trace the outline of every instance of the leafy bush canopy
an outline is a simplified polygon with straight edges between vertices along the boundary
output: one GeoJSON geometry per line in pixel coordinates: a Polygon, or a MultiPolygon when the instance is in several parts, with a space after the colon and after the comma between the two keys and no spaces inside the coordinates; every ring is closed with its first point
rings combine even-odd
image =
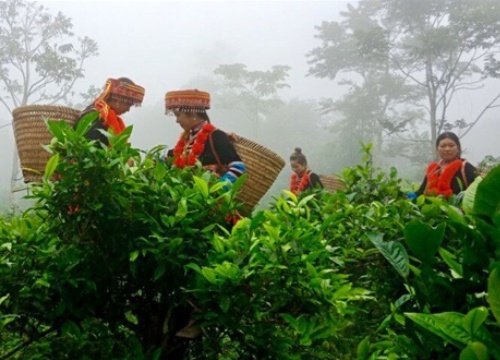
{"type": "Polygon", "coordinates": [[[200,167],[180,170],[161,157],[161,146],[144,153],[129,145],[130,128],[118,136],[110,136],[110,147],[102,147],[82,137],[91,122],[87,118],[74,130],[62,122],[47,123],[54,137],[48,150],[52,152],[43,181],[32,189],[33,207],[21,215],[0,221],[0,358],[229,359],[348,359],[403,358],[420,359],[458,357],[465,359],[500,358],[497,342],[500,313],[498,254],[499,250],[498,184],[500,171],[493,168],[479,185],[472,211],[465,215],[455,201],[421,196],[413,203],[406,198],[394,168],[387,174],[371,165],[371,146],[364,146],[365,163],[345,170],[346,190],[333,193],[317,190],[295,195],[285,190],[269,207],[231,225],[226,219],[241,206],[234,200],[242,180],[229,189],[200,167]]]}

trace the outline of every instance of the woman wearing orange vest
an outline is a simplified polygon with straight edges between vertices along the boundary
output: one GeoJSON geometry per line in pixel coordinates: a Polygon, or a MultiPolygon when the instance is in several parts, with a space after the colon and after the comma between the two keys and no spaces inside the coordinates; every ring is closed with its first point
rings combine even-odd
{"type": "Polygon", "coordinates": [[[444,132],[437,137],[436,144],[437,153],[440,159],[429,164],[426,170],[426,175],[420,187],[412,197],[412,193],[408,194],[410,198],[423,194],[433,196],[443,196],[448,199],[452,194],[457,194],[467,189],[477,176],[477,169],[471,164],[461,157],[461,145],[458,136],[451,132],[444,132]]]}

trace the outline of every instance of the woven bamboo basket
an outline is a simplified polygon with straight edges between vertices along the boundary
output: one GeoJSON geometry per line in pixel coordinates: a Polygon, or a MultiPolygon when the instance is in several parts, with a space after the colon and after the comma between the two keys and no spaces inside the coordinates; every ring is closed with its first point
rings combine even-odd
{"type": "Polygon", "coordinates": [[[325,189],[332,192],[345,189],[345,185],[341,178],[335,176],[323,175],[319,175],[320,180],[322,183],[325,189]]]}
{"type": "Polygon", "coordinates": [[[30,105],[16,108],[12,111],[13,119],[13,127],[15,139],[23,175],[25,183],[41,181],[45,170],[45,167],[50,155],[42,146],[50,143],[52,136],[48,130],[44,120],[67,121],[72,127],[77,120],[80,112],[77,110],[62,106],[44,105],[30,105]]]}
{"type": "Polygon", "coordinates": [[[285,161],[281,157],[271,150],[265,147],[243,137],[231,135],[235,148],[245,165],[247,178],[242,186],[236,199],[245,205],[242,214],[249,215],[260,200],[270,188],[285,165],[285,161]]]}

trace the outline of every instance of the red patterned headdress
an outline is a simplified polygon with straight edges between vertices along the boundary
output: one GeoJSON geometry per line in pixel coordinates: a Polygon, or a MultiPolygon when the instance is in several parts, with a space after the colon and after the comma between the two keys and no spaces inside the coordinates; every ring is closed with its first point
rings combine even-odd
{"type": "Polygon", "coordinates": [[[121,78],[119,79],[107,79],[105,87],[105,92],[107,89],[109,94],[108,98],[115,100],[119,100],[134,106],[140,106],[144,98],[145,90],[143,87],[136,85],[128,79],[121,78]]]}
{"type": "Polygon", "coordinates": [[[113,100],[120,101],[131,105],[132,106],[141,106],[145,92],[144,88],[135,84],[127,78],[123,78],[115,79],[109,78],[106,82],[104,90],[95,101],[95,105],[103,114],[106,118],[109,107],[106,101],[113,100]]]}
{"type": "Polygon", "coordinates": [[[208,109],[210,109],[210,94],[207,92],[194,89],[195,90],[187,90],[171,91],[166,93],[165,98],[165,104],[166,114],[170,114],[176,109],[180,109],[183,111],[200,112],[204,112],[208,109]]]}

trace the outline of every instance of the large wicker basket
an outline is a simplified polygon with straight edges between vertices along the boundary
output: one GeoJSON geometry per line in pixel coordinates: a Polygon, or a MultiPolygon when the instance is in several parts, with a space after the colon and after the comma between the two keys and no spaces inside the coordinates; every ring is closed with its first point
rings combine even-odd
{"type": "Polygon", "coordinates": [[[251,213],[253,209],[273,184],[279,174],[285,165],[285,161],[278,155],[265,147],[243,137],[232,135],[234,145],[237,152],[246,166],[247,172],[247,178],[243,185],[236,199],[244,204],[243,214],[247,215],[251,213]]]}
{"type": "Polygon", "coordinates": [[[339,177],[326,175],[319,175],[320,180],[322,183],[325,189],[332,192],[345,189],[345,185],[344,183],[339,177]]]}
{"type": "Polygon", "coordinates": [[[67,121],[72,127],[78,118],[80,111],[66,107],[47,105],[30,105],[16,108],[12,111],[13,119],[13,129],[21,166],[25,183],[41,181],[45,170],[45,167],[50,155],[42,146],[50,143],[52,136],[46,127],[45,120],[67,121]]]}

